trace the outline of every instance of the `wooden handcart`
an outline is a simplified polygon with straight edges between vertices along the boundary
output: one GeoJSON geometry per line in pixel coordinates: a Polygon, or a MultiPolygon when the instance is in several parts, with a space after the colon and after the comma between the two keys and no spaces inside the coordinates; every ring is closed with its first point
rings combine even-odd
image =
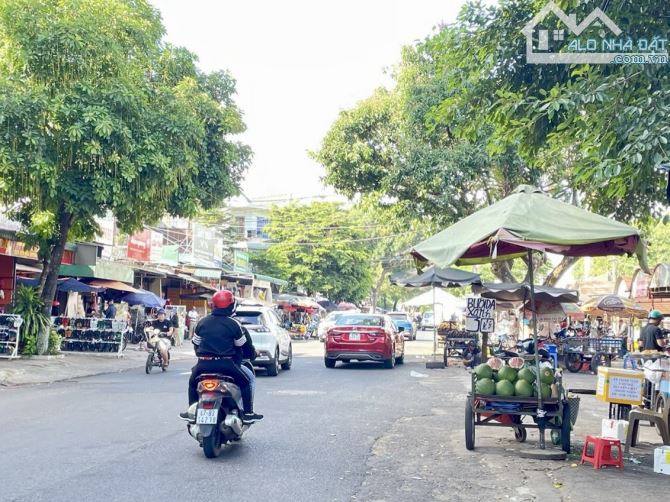
{"type": "Polygon", "coordinates": [[[611,367],[612,361],[617,357],[620,352],[622,342],[620,338],[571,337],[568,337],[563,340],[559,347],[559,359],[567,370],[573,373],[579,373],[586,365],[592,372],[596,373],[599,366],[603,366],[611,367]]]}
{"type": "MultiPolygon", "coordinates": [[[[476,427],[507,427],[513,429],[516,442],[525,442],[527,438],[527,428],[540,429],[537,397],[511,397],[477,394],[475,390],[475,377],[473,372],[472,379],[472,389],[467,397],[465,409],[465,442],[467,450],[475,450],[476,427]]],[[[569,454],[571,449],[570,433],[575,422],[579,407],[579,398],[567,398],[559,381],[559,398],[551,398],[543,400],[545,429],[551,431],[552,442],[556,445],[560,444],[563,451],[569,454]]]]}
{"type": "Polygon", "coordinates": [[[443,347],[443,358],[445,366],[448,366],[448,358],[453,357],[462,359],[464,351],[468,345],[468,343],[472,341],[476,344],[478,341],[478,337],[477,333],[469,332],[464,330],[450,329],[438,329],[438,347],[443,347]]]}

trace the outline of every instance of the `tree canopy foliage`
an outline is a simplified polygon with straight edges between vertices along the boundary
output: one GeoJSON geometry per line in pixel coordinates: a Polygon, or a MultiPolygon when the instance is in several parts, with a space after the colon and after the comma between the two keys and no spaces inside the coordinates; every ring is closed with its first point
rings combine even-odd
{"type": "Polygon", "coordinates": [[[358,302],[366,298],[370,290],[372,279],[371,273],[370,226],[356,218],[352,211],[346,210],[335,203],[314,203],[310,205],[292,204],[272,209],[269,216],[270,223],[264,228],[273,243],[268,250],[251,258],[256,270],[289,280],[289,288],[305,290],[309,294],[320,293],[335,301],[349,301],[358,302]]]}
{"type": "Polygon", "coordinates": [[[42,284],[46,309],[51,303],[65,243],[70,235],[91,237],[98,230],[93,218],[111,211],[124,231],[132,231],[167,214],[192,217],[200,208],[210,208],[235,192],[252,152],[231,138],[245,129],[240,112],[234,102],[235,82],[227,72],[203,73],[197,69],[195,55],[182,48],[171,46],[162,41],[164,30],[158,13],[146,0],[6,0],[0,3],[0,198],[18,217],[34,240],[45,263],[42,284]]]}
{"type": "MultiPolygon", "coordinates": [[[[621,220],[640,224],[660,215],[665,180],[653,171],[660,162],[669,160],[666,149],[670,127],[665,120],[670,102],[667,65],[531,65],[526,63],[526,39],[521,30],[546,3],[542,0],[500,0],[497,5],[468,2],[454,23],[442,27],[424,40],[403,50],[392,89],[379,89],[353,109],[342,112],[313,156],[326,167],[326,181],[345,195],[374,194],[383,205],[397,205],[425,220],[446,226],[505,196],[521,183],[538,185],[556,197],[621,220]]],[[[607,13],[628,35],[649,37],[670,31],[670,23],[662,4],[626,1],[602,3],[607,13]]],[[[555,2],[582,20],[595,6],[574,0],[555,2]]],[[[567,257],[546,278],[553,285],[576,259],[567,257]]],[[[515,279],[511,266],[495,264],[495,275],[504,280],[515,279]]]]}

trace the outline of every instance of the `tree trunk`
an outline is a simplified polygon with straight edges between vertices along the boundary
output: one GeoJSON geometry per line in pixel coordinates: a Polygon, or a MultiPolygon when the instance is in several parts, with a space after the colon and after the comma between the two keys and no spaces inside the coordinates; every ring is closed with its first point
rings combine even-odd
{"type": "Polygon", "coordinates": [[[493,262],[491,264],[491,269],[494,275],[502,282],[510,282],[512,283],[517,282],[511,271],[512,261],[508,260],[509,261],[493,262]]]}
{"type": "MultiPolygon", "coordinates": [[[[42,262],[42,272],[39,279],[38,288],[38,292],[41,294],[44,288],[45,283],[47,276],[48,275],[43,272],[48,269],[49,263],[48,259],[43,259],[42,262]]],[[[49,248],[51,248],[51,245],[49,245],[49,248]]],[[[51,249],[48,250],[51,251],[51,249]]]]}
{"type": "MultiPolygon", "coordinates": [[[[43,286],[41,293],[41,298],[44,303],[43,312],[47,317],[51,317],[52,304],[56,294],[59,270],[62,260],[70,229],[73,222],[73,215],[62,208],[58,215],[58,239],[51,249],[48,260],[47,266],[43,269],[40,281],[43,286]]],[[[37,349],[39,355],[44,354],[48,348],[48,329],[47,332],[38,334],[37,349]]]]}
{"type": "Polygon", "coordinates": [[[560,279],[580,258],[578,257],[564,256],[561,261],[551,272],[547,277],[544,282],[544,286],[555,286],[560,279]]]}

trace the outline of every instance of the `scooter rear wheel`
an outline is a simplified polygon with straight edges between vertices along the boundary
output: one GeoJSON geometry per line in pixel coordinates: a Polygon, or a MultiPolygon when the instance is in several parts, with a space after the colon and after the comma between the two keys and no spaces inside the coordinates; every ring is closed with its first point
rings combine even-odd
{"type": "Polygon", "coordinates": [[[210,435],[204,438],[202,444],[204,453],[207,458],[217,458],[220,454],[222,450],[221,435],[218,424],[212,431],[210,435]]]}

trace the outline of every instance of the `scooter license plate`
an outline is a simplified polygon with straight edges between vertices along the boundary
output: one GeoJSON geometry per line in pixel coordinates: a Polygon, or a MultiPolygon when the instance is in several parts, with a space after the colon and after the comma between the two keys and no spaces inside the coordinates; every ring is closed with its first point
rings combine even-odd
{"type": "Polygon", "coordinates": [[[213,424],[217,424],[218,413],[218,409],[198,409],[196,417],[196,423],[206,425],[213,424]]]}

